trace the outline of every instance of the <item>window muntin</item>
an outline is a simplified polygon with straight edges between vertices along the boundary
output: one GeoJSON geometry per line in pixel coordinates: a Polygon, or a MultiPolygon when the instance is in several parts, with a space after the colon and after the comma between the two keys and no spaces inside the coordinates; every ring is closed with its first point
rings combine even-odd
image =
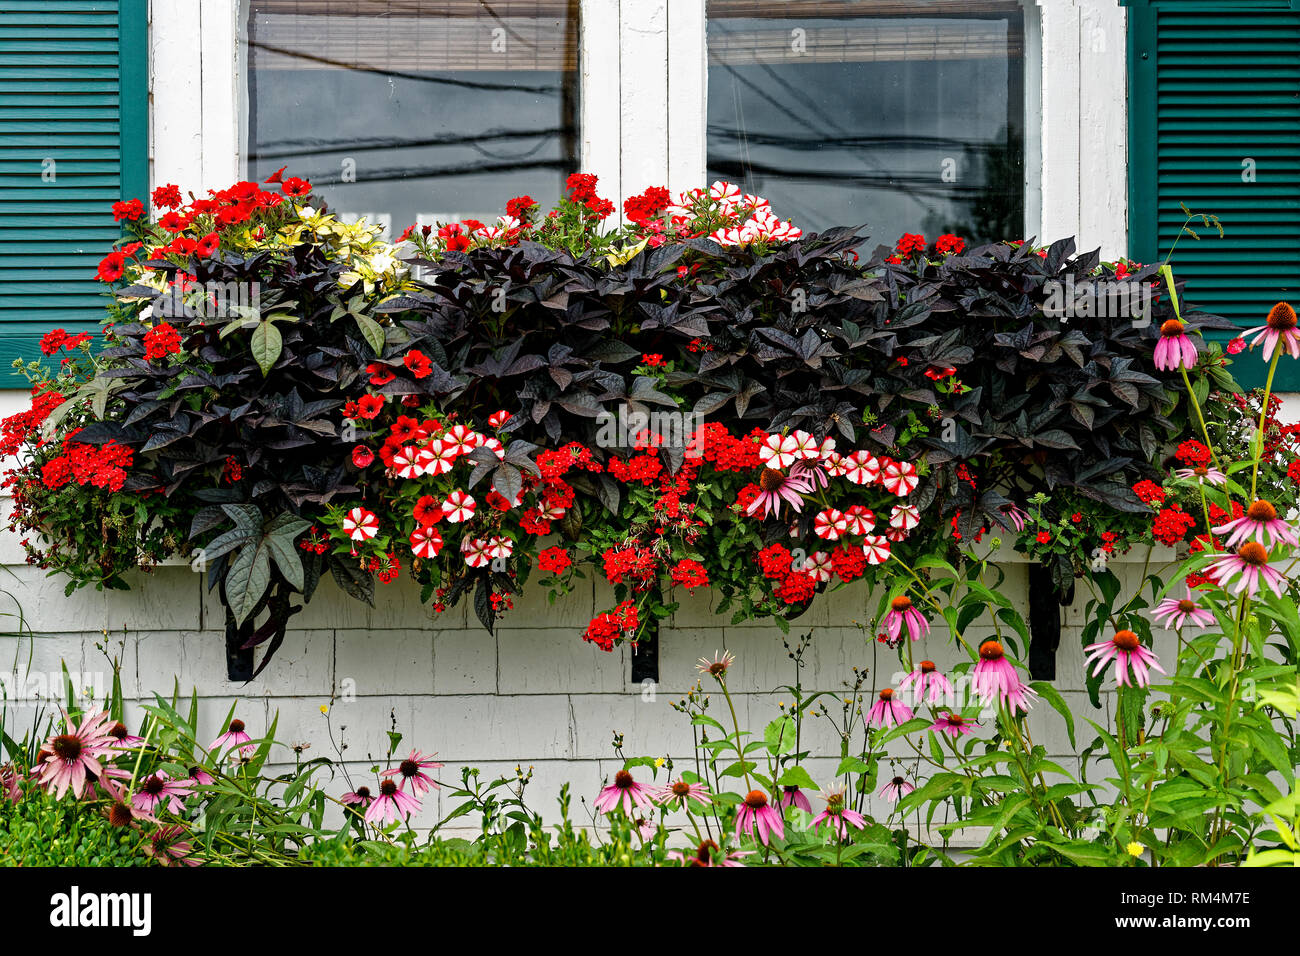
{"type": "Polygon", "coordinates": [[[708,179],[729,179],[770,200],[778,212],[806,229],[865,224],[872,241],[891,244],[906,231],[933,236],[950,231],[973,241],[1020,237],[1024,229],[1024,15],[1017,0],[708,0],[708,179]]]}
{"type": "Polygon", "coordinates": [[[471,217],[489,220],[500,214],[508,198],[527,193],[546,205],[559,198],[564,178],[578,167],[578,0],[244,0],[242,23],[247,81],[246,146],[248,177],[264,179],[279,167],[311,181],[333,209],[348,217],[360,215],[400,230],[411,223],[471,217]]]}

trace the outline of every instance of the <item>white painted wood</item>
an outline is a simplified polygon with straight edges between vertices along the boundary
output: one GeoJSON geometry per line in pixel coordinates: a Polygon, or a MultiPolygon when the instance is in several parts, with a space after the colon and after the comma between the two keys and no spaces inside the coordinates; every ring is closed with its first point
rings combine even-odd
{"type": "Polygon", "coordinates": [[[667,37],[668,73],[667,77],[668,158],[667,187],[676,192],[703,185],[706,173],[707,101],[706,0],[672,0],[668,8],[667,37]]]}
{"type": "Polygon", "coordinates": [[[200,40],[200,5],[192,0],[152,0],[150,23],[151,77],[151,184],[175,183],[185,192],[192,190],[199,193],[205,188],[202,165],[204,152],[202,117],[203,87],[212,80],[203,67],[200,40]]]}
{"type": "Polygon", "coordinates": [[[1024,144],[1025,155],[1024,176],[1024,222],[1021,239],[1040,235],[1042,226],[1042,81],[1043,71],[1041,13],[1036,0],[1022,0],[1024,15],[1024,57],[1025,119],[1024,144]]]}
{"type": "Polygon", "coordinates": [[[598,176],[600,192],[618,203],[621,216],[621,169],[620,106],[621,84],[620,59],[620,0],[582,0],[580,11],[581,46],[580,55],[580,124],[580,165],[582,170],[598,176]]]}
{"type": "Polygon", "coordinates": [[[203,141],[202,168],[202,188],[223,188],[241,178],[239,97],[237,10],[237,0],[200,0],[200,33],[203,80],[201,116],[203,141]]]}
{"type": "Polygon", "coordinates": [[[1042,208],[1040,242],[1078,234],[1080,182],[1079,160],[1080,142],[1080,20],[1077,0],[1039,0],[1042,30],[1041,142],[1042,146],[1042,208]]]}
{"type": "Polygon", "coordinates": [[[1127,60],[1126,9],[1109,0],[1080,0],[1079,139],[1079,249],[1084,250],[1101,249],[1103,259],[1110,260],[1124,254],[1127,247],[1127,60]]]}
{"type": "Polygon", "coordinates": [[[621,122],[619,132],[621,143],[621,197],[634,195],[651,186],[664,185],[668,179],[668,13],[666,0],[624,0],[621,6],[620,29],[621,122]]]}

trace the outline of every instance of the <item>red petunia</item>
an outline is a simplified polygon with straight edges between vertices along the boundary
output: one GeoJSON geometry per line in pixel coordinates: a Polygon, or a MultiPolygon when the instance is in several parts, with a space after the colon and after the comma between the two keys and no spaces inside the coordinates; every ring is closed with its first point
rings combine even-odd
{"type": "Polygon", "coordinates": [[[375,456],[372,450],[367,446],[359,444],[354,447],[351,456],[353,464],[358,468],[364,469],[373,463],[375,456]]]}
{"type": "Polygon", "coordinates": [[[97,269],[96,278],[100,281],[111,283],[120,280],[124,274],[124,265],[126,258],[125,254],[116,250],[107,255],[99,264],[97,269]]]}
{"type": "Polygon", "coordinates": [[[417,524],[423,527],[428,527],[438,523],[442,517],[441,503],[431,495],[423,495],[417,501],[413,510],[413,516],[417,524]]]}
{"type": "Polygon", "coordinates": [[[285,195],[293,197],[300,197],[309,195],[312,189],[311,183],[298,177],[291,177],[282,183],[282,190],[285,195]]]}
{"type": "Polygon", "coordinates": [[[384,406],[384,398],[378,395],[368,394],[359,399],[357,403],[357,417],[368,420],[373,419],[377,416],[384,406]]]}
{"type": "Polygon", "coordinates": [[[404,357],[404,364],[412,373],[416,379],[426,378],[431,374],[432,362],[426,355],[418,350],[413,350],[404,357]]]}
{"type": "Polygon", "coordinates": [[[385,365],[374,363],[369,363],[366,370],[371,384],[375,386],[381,386],[393,381],[396,377],[389,367],[385,365]]]}
{"type": "Polygon", "coordinates": [[[196,253],[200,256],[206,258],[212,257],[219,249],[220,241],[217,233],[211,232],[198,240],[195,249],[196,253]]]}

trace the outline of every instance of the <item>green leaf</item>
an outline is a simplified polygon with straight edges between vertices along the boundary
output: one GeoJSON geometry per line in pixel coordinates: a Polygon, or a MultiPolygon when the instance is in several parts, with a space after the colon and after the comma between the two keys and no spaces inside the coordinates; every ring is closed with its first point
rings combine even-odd
{"type": "Polygon", "coordinates": [[[784,771],[777,782],[782,786],[796,786],[801,788],[815,791],[820,789],[810,776],[801,766],[791,766],[784,771]]]}
{"type": "Polygon", "coordinates": [[[775,755],[787,753],[793,749],[796,738],[796,730],[794,721],[789,715],[783,715],[770,722],[764,730],[764,739],[770,752],[775,755]]]}
{"type": "Polygon", "coordinates": [[[1073,716],[1067,704],[1054,686],[1046,681],[1031,682],[1031,688],[1038,692],[1064,719],[1066,724],[1068,735],[1072,749],[1077,749],[1073,716]]]}
{"type": "Polygon", "coordinates": [[[356,312],[350,312],[362,335],[375,353],[376,357],[381,357],[384,349],[385,341],[385,333],[383,328],[379,323],[367,316],[356,312]]]}
{"type": "Polygon", "coordinates": [[[263,596],[270,582],[270,564],[267,549],[259,542],[249,542],[242,547],[235,557],[226,573],[225,582],[226,599],[237,624],[242,624],[263,596]]]}
{"type": "Polygon", "coordinates": [[[268,374],[270,370],[278,360],[282,351],[282,337],[280,333],[270,321],[264,320],[258,323],[251,336],[251,350],[253,356],[264,376],[268,374]]]}

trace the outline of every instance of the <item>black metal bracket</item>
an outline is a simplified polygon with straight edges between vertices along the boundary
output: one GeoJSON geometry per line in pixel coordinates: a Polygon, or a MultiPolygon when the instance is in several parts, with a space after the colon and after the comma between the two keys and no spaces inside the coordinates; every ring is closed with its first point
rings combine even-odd
{"type": "Polygon", "coordinates": [[[659,629],[657,623],[650,626],[646,635],[633,646],[631,662],[631,680],[634,685],[639,685],[648,680],[658,683],[659,677],[659,629]]]}

